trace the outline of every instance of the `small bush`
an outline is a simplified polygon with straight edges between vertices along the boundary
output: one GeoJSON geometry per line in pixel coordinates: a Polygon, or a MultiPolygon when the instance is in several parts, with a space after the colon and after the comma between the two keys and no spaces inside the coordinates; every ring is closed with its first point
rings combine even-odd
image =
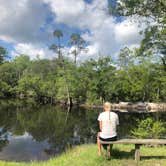
{"type": "Polygon", "coordinates": [[[131,137],[134,138],[145,138],[143,139],[152,138],[160,138],[164,137],[165,133],[166,135],[165,123],[160,121],[156,121],[152,118],[147,118],[143,120],[137,120],[138,124],[136,128],[130,131],[131,133],[131,137]]]}

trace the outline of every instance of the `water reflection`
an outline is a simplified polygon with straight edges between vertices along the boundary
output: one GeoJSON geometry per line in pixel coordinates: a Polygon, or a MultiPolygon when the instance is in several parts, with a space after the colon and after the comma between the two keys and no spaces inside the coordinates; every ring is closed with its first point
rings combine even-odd
{"type": "MultiPolygon", "coordinates": [[[[7,160],[25,161],[36,160],[45,160],[51,157],[59,154],[65,150],[65,148],[71,145],[75,145],[87,143],[91,143],[96,141],[96,134],[98,130],[97,117],[100,110],[87,110],[79,108],[73,109],[70,111],[64,108],[47,105],[43,106],[36,104],[33,100],[27,101],[6,100],[8,101],[1,100],[0,103],[0,159],[7,160]]],[[[164,113],[153,114],[137,113],[118,113],[120,118],[120,124],[119,131],[119,137],[128,137],[130,129],[134,127],[137,118],[145,118],[148,116],[153,116],[159,120],[161,119],[165,121],[164,113]]]]}
{"type": "Polygon", "coordinates": [[[35,141],[31,135],[27,133],[22,134],[24,135],[18,136],[9,136],[8,141],[9,142],[8,146],[6,146],[4,147],[2,152],[4,152],[0,155],[0,159],[6,160],[10,159],[11,160],[20,161],[20,159],[23,161],[27,161],[27,159],[34,160],[45,160],[49,158],[50,156],[42,150],[50,146],[49,145],[47,142],[48,141],[43,141],[39,142],[35,141]]]}
{"type": "Polygon", "coordinates": [[[25,161],[34,160],[43,160],[47,159],[52,155],[56,155],[64,151],[67,146],[80,144],[85,143],[94,142],[97,127],[97,123],[91,123],[96,121],[97,112],[87,112],[83,110],[76,109],[69,112],[64,109],[47,105],[48,106],[43,106],[35,105],[32,103],[20,101],[21,102],[11,101],[1,101],[0,116],[0,126],[4,133],[0,132],[1,147],[0,159],[11,160],[21,160],[25,161]],[[6,140],[4,145],[4,135],[6,135],[6,140]],[[17,150],[17,154],[13,152],[17,150]],[[48,155],[43,155],[43,153],[46,154],[48,155]]]}

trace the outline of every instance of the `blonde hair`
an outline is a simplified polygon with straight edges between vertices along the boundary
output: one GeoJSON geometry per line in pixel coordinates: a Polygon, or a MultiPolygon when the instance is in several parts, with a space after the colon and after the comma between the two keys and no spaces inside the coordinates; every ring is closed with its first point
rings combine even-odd
{"type": "Polygon", "coordinates": [[[104,107],[109,108],[109,121],[110,119],[110,113],[112,106],[113,105],[109,102],[105,102],[103,105],[104,107]]]}

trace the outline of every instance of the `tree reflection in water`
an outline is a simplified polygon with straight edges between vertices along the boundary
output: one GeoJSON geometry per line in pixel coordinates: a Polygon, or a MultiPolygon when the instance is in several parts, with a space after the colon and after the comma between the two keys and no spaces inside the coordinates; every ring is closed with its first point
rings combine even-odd
{"type": "Polygon", "coordinates": [[[72,145],[76,145],[85,143],[94,142],[95,140],[95,134],[93,134],[97,132],[97,126],[96,117],[98,113],[91,112],[87,112],[82,109],[78,109],[66,110],[66,108],[57,107],[48,105],[44,106],[40,106],[33,104],[35,103],[30,102],[30,104],[25,101],[18,101],[20,102],[13,101],[0,101],[2,102],[0,110],[0,126],[3,126],[6,131],[11,132],[13,136],[25,135],[23,133],[28,132],[32,136],[35,141],[40,142],[47,140],[50,146],[43,150],[47,153],[56,155],[65,150],[65,148],[72,145]],[[5,103],[6,102],[6,106],[5,103]]]}
{"type": "MultiPolygon", "coordinates": [[[[97,116],[98,116],[100,110],[95,109],[91,110],[86,110],[82,108],[74,108],[71,110],[64,108],[56,106],[46,105],[39,105],[32,100],[27,101],[9,100],[0,100],[0,105],[0,157],[3,156],[3,149],[9,146],[13,139],[19,136],[24,136],[26,132],[32,139],[29,144],[30,148],[33,146],[36,148],[39,148],[40,153],[46,153],[49,157],[40,157],[36,159],[38,160],[47,159],[52,156],[53,155],[57,155],[64,151],[67,147],[80,144],[88,143],[92,143],[96,142],[96,134],[98,130],[97,116]],[[11,138],[10,133],[12,136],[11,138]]],[[[145,113],[118,113],[120,120],[120,126],[118,130],[119,137],[129,137],[129,132],[135,125],[136,119],[142,119],[148,116],[153,116],[158,120],[162,120],[166,121],[166,116],[162,115],[166,113],[159,113],[157,114],[153,113],[149,114],[145,113]]],[[[29,157],[23,159],[29,161],[33,159],[29,155],[29,157]]],[[[19,154],[15,159],[21,161],[23,158],[19,158],[19,154]]],[[[9,157],[4,159],[11,160],[12,153],[9,157]]],[[[38,155],[33,152],[33,156],[38,155]]],[[[20,149],[19,153],[22,153],[20,149]]],[[[18,137],[21,139],[23,137],[18,137]]],[[[19,144],[19,141],[16,142],[19,144]]]]}

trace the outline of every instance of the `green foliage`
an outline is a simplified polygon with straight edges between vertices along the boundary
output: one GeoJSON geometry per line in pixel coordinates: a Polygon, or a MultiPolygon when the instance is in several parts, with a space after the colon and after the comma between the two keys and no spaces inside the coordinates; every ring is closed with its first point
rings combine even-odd
{"type": "Polygon", "coordinates": [[[67,102],[70,96],[73,100],[81,103],[85,103],[90,105],[95,104],[100,104],[106,100],[114,102],[123,101],[129,101],[133,102],[142,101],[163,102],[166,101],[166,78],[165,71],[162,64],[159,62],[152,62],[150,57],[136,57],[136,50],[130,50],[124,47],[121,51],[116,63],[109,57],[102,56],[98,59],[93,59],[85,61],[77,66],[72,60],[63,57],[50,60],[43,59],[43,60],[38,59],[31,61],[28,56],[22,55],[18,57],[10,62],[6,62],[0,65],[0,97],[8,97],[12,96],[25,97],[33,97],[38,100],[41,100],[46,98],[50,101],[56,102],[60,101],[67,102]]]}
{"type": "Polygon", "coordinates": [[[157,20],[157,18],[163,17],[166,11],[166,4],[164,0],[160,0],[156,1],[152,0],[124,0],[122,1],[118,1],[118,3],[117,8],[119,9],[119,13],[126,16],[133,15],[137,14],[137,15],[146,17],[150,17],[151,16],[152,18],[157,20]]]}
{"type": "Polygon", "coordinates": [[[119,1],[117,4],[117,9],[120,15],[127,16],[131,16],[135,15],[144,18],[142,17],[147,18],[145,22],[147,23],[147,27],[145,29],[142,33],[144,33],[144,37],[141,42],[140,48],[138,50],[138,55],[141,56],[145,56],[154,55],[160,58],[166,72],[166,41],[165,43],[166,37],[166,26],[165,28],[166,20],[166,1],[164,0],[155,0],[157,1],[151,0],[122,0],[124,1],[119,1]],[[153,22],[152,24],[150,23],[153,22]]]}
{"type": "Polygon", "coordinates": [[[6,82],[0,81],[0,97],[4,97],[7,96],[8,92],[10,92],[10,88],[11,88],[6,82]]]}
{"type": "Polygon", "coordinates": [[[3,47],[0,46],[0,64],[2,64],[7,56],[7,50],[3,47]]]}
{"type": "Polygon", "coordinates": [[[70,43],[72,47],[73,45],[74,49],[71,53],[74,55],[74,61],[76,65],[77,62],[77,57],[80,53],[81,51],[85,51],[85,42],[86,44],[85,40],[78,34],[75,33],[71,34],[70,39],[70,43]]]}
{"type": "Polygon", "coordinates": [[[160,121],[155,121],[155,120],[151,118],[147,118],[143,120],[138,120],[138,124],[137,128],[136,128],[132,130],[131,129],[131,134],[133,138],[146,138],[144,139],[151,138],[161,138],[166,134],[165,123],[160,121]]]}
{"type": "Polygon", "coordinates": [[[62,46],[61,43],[61,39],[63,36],[63,34],[61,30],[57,29],[55,31],[54,29],[53,36],[56,37],[58,39],[58,43],[56,44],[52,44],[49,48],[51,49],[49,50],[53,50],[57,55],[58,53],[58,57],[59,59],[62,55],[62,48],[61,50],[62,46]]]}
{"type": "Polygon", "coordinates": [[[48,97],[54,98],[55,101],[63,100],[67,100],[67,87],[71,97],[75,100],[77,100],[83,103],[92,104],[101,104],[104,100],[117,101],[166,101],[166,78],[163,70],[161,64],[154,64],[144,60],[144,62],[140,64],[135,64],[132,62],[126,64],[128,65],[121,65],[121,59],[118,63],[121,68],[119,69],[113,66],[112,60],[108,57],[104,58],[100,58],[97,60],[90,60],[85,62],[79,66],[77,66],[69,60],[65,59],[65,70],[61,67],[61,63],[57,59],[51,60],[41,60],[31,61],[26,58],[28,57],[20,57],[14,60],[14,61],[2,64],[0,68],[1,96],[9,96],[13,94],[19,96],[30,96],[39,98],[43,96],[48,97]]]}

